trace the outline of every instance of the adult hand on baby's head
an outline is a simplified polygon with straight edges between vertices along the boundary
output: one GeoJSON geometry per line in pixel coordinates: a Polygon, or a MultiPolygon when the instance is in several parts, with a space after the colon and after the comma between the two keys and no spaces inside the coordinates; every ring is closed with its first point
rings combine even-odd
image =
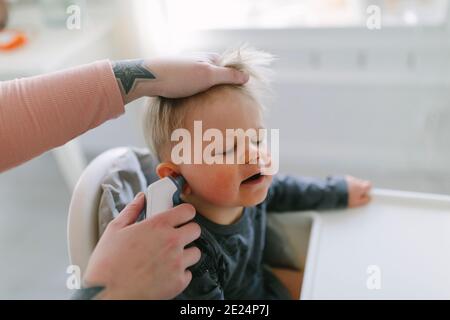
{"type": "Polygon", "coordinates": [[[345,178],[347,183],[348,189],[348,207],[351,208],[361,206],[366,204],[370,201],[371,197],[370,196],[371,182],[369,181],[359,179],[352,176],[346,176],[345,178]]]}
{"type": "Polygon", "coordinates": [[[145,196],[141,193],[108,226],[100,240],[90,259],[84,279],[85,286],[100,286],[105,288],[97,297],[103,299],[169,299],[173,298],[184,290],[192,279],[192,273],[186,269],[199,261],[201,253],[197,247],[184,248],[200,236],[200,227],[193,222],[187,223],[195,217],[195,210],[190,204],[184,204],[148,219],[137,223],[134,223],[145,205],[145,196]]]}
{"type": "Polygon", "coordinates": [[[118,82],[125,104],[144,96],[162,96],[168,98],[178,98],[190,96],[206,90],[213,86],[220,84],[234,84],[241,85],[246,83],[250,76],[232,68],[221,67],[217,65],[219,55],[212,53],[202,53],[195,56],[174,57],[134,60],[128,60],[118,61],[113,63],[113,70],[118,82]]]}

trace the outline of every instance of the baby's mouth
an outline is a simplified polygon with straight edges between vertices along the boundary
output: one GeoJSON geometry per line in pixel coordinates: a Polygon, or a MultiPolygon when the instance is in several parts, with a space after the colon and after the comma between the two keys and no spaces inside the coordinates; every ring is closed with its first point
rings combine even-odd
{"type": "Polygon", "coordinates": [[[242,184],[256,184],[261,182],[264,178],[264,176],[260,174],[262,173],[259,173],[255,174],[242,181],[241,185],[242,184]]]}

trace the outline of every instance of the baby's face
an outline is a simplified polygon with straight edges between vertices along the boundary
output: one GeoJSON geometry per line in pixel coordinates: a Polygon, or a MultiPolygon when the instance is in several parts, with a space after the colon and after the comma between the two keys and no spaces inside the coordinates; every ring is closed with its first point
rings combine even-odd
{"type": "MultiPolygon", "coordinates": [[[[207,129],[214,128],[220,130],[224,139],[224,148],[212,154],[223,158],[223,164],[206,164],[203,159],[202,164],[183,164],[179,165],[180,172],[185,178],[189,186],[190,191],[185,200],[196,199],[192,202],[202,201],[209,205],[224,207],[252,206],[264,201],[273,176],[263,175],[257,176],[262,171],[257,151],[259,137],[252,141],[245,139],[245,147],[239,155],[236,148],[237,138],[234,143],[235,148],[226,150],[226,129],[241,129],[245,130],[252,129],[256,130],[263,129],[263,121],[260,108],[257,102],[242,92],[234,88],[224,86],[215,88],[209,91],[207,96],[203,98],[194,107],[190,107],[185,119],[185,126],[190,132],[194,140],[194,121],[202,121],[203,134],[207,129]],[[232,164],[225,163],[227,156],[235,157],[232,164]],[[238,157],[242,159],[239,165],[236,161],[238,157]]],[[[203,150],[212,142],[203,142],[203,150]]],[[[191,103],[196,103],[195,98],[191,103]]]]}

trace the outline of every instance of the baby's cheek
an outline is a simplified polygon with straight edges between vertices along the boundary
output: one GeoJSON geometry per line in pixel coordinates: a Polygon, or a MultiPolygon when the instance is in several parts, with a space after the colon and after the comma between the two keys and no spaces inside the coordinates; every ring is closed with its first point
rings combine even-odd
{"type": "Polygon", "coordinates": [[[213,202],[217,204],[226,205],[236,197],[237,190],[236,183],[233,172],[226,170],[216,170],[210,173],[207,183],[204,184],[203,189],[205,197],[207,197],[209,201],[213,202]]]}

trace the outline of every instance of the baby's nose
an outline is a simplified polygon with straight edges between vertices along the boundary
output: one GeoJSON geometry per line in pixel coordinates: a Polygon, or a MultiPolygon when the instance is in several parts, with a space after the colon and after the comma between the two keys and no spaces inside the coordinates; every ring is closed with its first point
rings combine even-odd
{"type": "Polygon", "coordinates": [[[266,152],[261,152],[261,150],[260,150],[258,162],[259,167],[262,168],[267,168],[271,167],[272,163],[272,159],[270,153],[266,152]]]}
{"type": "Polygon", "coordinates": [[[244,163],[247,164],[258,164],[260,156],[259,154],[259,150],[257,145],[252,143],[248,143],[246,149],[244,163]]]}

